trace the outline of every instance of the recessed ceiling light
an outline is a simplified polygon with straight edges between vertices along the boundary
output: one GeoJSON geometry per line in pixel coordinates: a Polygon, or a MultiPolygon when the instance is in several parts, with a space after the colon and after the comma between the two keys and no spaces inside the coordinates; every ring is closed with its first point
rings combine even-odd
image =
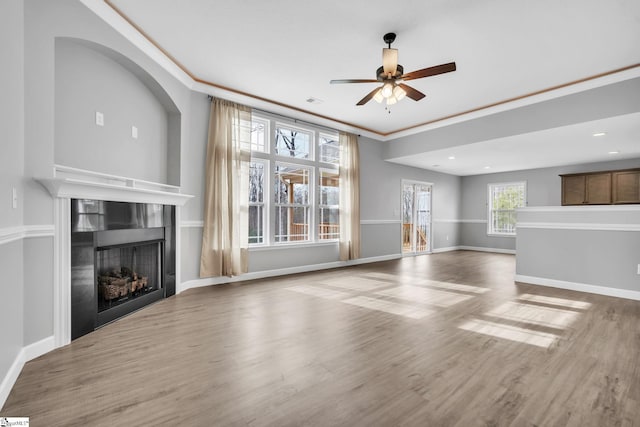
{"type": "Polygon", "coordinates": [[[609,151],[608,154],[613,155],[621,153],[618,151],[609,151]]]}
{"type": "Polygon", "coordinates": [[[432,166],[432,167],[436,167],[436,168],[440,166],[439,164],[435,164],[433,165],[432,166]]]}
{"type": "Polygon", "coordinates": [[[455,156],[449,156],[448,159],[450,160],[454,160],[455,158],[455,156]]]}
{"type": "Polygon", "coordinates": [[[490,166],[485,166],[484,169],[489,169],[492,167],[490,166]]]}
{"type": "Polygon", "coordinates": [[[605,136],[606,134],[606,132],[597,132],[599,133],[594,133],[593,135],[594,137],[605,136]]]}
{"type": "Polygon", "coordinates": [[[307,102],[313,104],[320,104],[324,102],[323,100],[314,97],[310,97],[306,99],[307,102]]]}

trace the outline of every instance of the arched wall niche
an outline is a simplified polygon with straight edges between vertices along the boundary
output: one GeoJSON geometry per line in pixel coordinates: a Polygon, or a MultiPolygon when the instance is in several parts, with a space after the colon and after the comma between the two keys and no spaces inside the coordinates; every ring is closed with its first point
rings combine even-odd
{"type": "Polygon", "coordinates": [[[154,182],[180,186],[181,112],[167,92],[151,75],[136,63],[120,53],[101,44],[76,38],[56,37],[55,44],[55,128],[54,158],[56,164],[86,170],[154,182]],[[103,119],[103,124],[97,123],[99,113],[103,119]]]}

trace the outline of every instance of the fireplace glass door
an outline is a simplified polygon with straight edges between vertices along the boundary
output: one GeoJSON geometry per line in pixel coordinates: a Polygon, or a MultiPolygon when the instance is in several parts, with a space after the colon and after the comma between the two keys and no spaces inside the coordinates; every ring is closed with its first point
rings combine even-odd
{"type": "Polygon", "coordinates": [[[97,301],[98,313],[102,312],[162,289],[162,241],[151,241],[130,244],[101,247],[97,247],[95,252],[97,277],[97,301]]]}

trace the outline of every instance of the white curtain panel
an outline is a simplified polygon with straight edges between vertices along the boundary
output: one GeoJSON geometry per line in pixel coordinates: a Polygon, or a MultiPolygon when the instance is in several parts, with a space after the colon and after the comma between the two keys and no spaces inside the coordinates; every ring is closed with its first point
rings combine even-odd
{"type": "Polygon", "coordinates": [[[213,98],[211,105],[205,177],[204,212],[204,222],[200,270],[200,278],[216,276],[232,276],[247,272],[248,234],[248,183],[250,152],[251,124],[251,112],[250,108],[224,100],[213,98]]]}
{"type": "Polygon", "coordinates": [[[340,133],[339,137],[340,149],[339,183],[340,191],[340,200],[339,204],[340,220],[340,237],[339,241],[340,251],[340,260],[345,260],[356,259],[360,257],[360,230],[359,161],[359,153],[357,136],[349,133],[340,133]]]}

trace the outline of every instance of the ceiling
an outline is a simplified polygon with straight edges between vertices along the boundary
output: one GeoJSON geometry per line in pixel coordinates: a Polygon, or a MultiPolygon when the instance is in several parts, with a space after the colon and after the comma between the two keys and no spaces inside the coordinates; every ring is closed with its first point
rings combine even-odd
{"type": "MultiPolygon", "coordinates": [[[[293,117],[305,118],[392,143],[395,138],[425,131],[521,105],[560,97],[572,92],[640,76],[640,3],[636,0],[603,1],[599,0],[492,0],[481,2],[454,0],[408,0],[390,5],[389,1],[367,0],[308,2],[289,0],[258,1],[158,0],[82,0],[108,22],[118,24],[115,17],[138,30],[198,84],[197,89],[222,97],[241,98],[248,105],[279,111],[286,110],[293,117]],[[354,105],[377,84],[329,85],[330,79],[355,78],[375,78],[375,71],[381,64],[382,35],[390,31],[398,33],[393,47],[399,49],[399,61],[407,72],[453,61],[457,63],[457,72],[411,81],[410,85],[428,95],[418,103],[407,98],[387,110],[373,100],[364,106],[354,105]],[[307,103],[309,97],[320,99],[322,103],[307,103]]],[[[406,159],[394,158],[397,162],[430,169],[437,163],[441,171],[461,175],[490,172],[482,168],[489,162],[482,154],[506,144],[522,148],[519,161],[517,156],[493,157],[491,171],[500,169],[500,162],[524,168],[551,166],[544,156],[533,157],[543,145],[556,147],[560,137],[568,153],[575,152],[593,127],[606,129],[608,142],[621,132],[627,138],[613,141],[624,157],[630,155],[633,141],[640,141],[639,117],[626,110],[621,117],[602,122],[548,129],[467,144],[446,152],[425,146],[422,152],[406,159]]],[[[595,150],[583,159],[611,160],[608,151],[597,154],[595,150]]]]}

